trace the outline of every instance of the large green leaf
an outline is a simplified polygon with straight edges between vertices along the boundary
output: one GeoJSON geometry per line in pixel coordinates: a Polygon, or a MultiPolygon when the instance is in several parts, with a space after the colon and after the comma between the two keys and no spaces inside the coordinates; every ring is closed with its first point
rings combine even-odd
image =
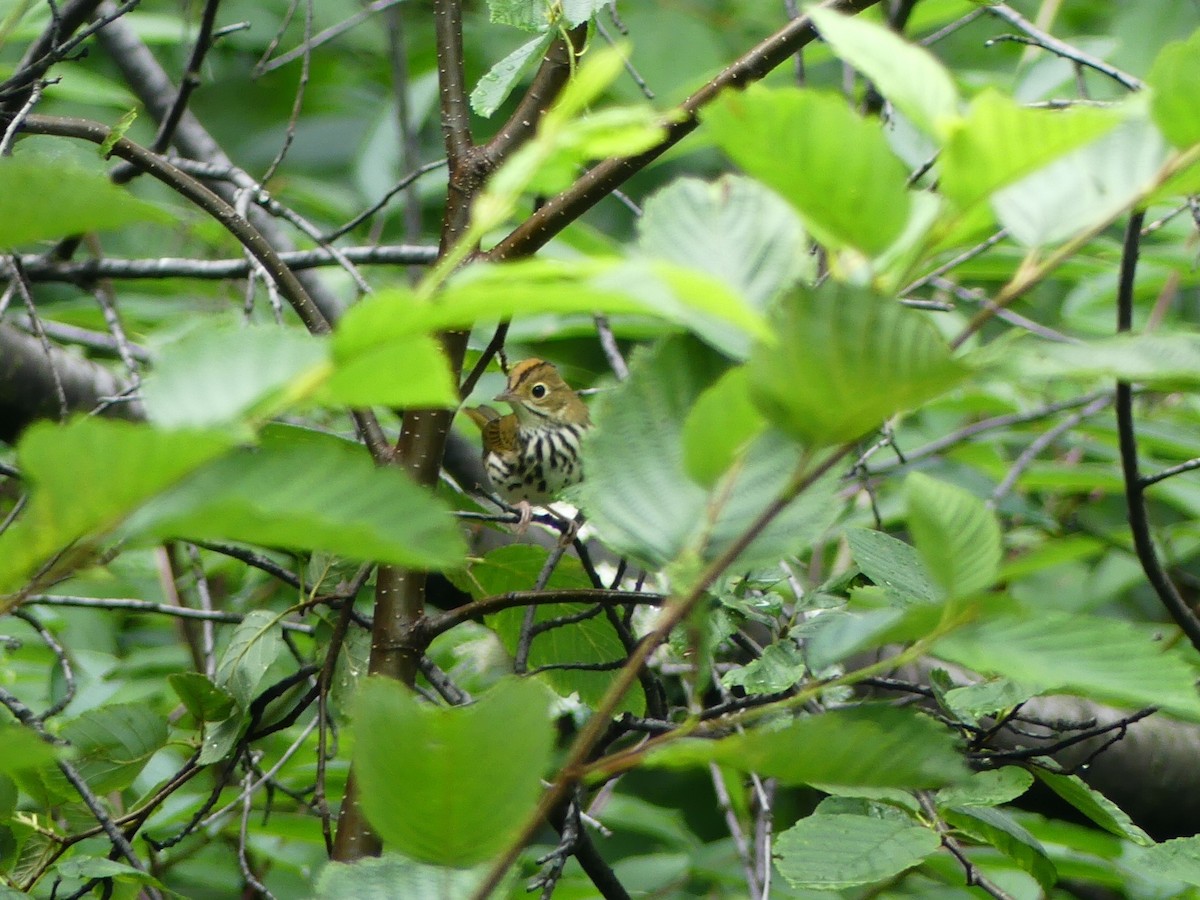
{"type": "Polygon", "coordinates": [[[60,735],[70,742],[76,754],[74,764],[78,772],[94,792],[102,794],[127,787],[153,754],[167,742],[167,719],[146,703],[124,703],[103,706],[87,711],[64,725],[60,735]]]}
{"type": "MultiPolygon", "coordinates": [[[[571,492],[603,540],[614,550],[660,567],[684,555],[704,560],[718,556],[782,492],[798,462],[798,449],[777,432],[767,432],[753,442],[739,463],[708,492],[685,472],[683,435],[684,421],[703,390],[715,380],[725,364],[716,354],[688,339],[676,338],[661,343],[655,350],[636,355],[631,363],[631,377],[618,388],[603,395],[593,409],[597,428],[585,438],[585,481],[571,492]]],[[[740,557],[739,565],[774,561],[818,538],[840,511],[833,477],[821,481],[783,512],[740,557]]]]}
{"type": "Polygon", "coordinates": [[[800,279],[810,277],[815,266],[801,221],[790,205],[756,181],[728,174],[713,182],[681,177],[648,199],[638,224],[638,248],[647,255],[696,269],[719,278],[758,309],[800,279]]]}
{"type": "Polygon", "coordinates": [[[746,369],[740,366],[729,370],[699,396],[685,420],[682,436],[685,468],[689,477],[705,487],[712,487],[756,436],[766,428],[765,420],[750,399],[746,369]]]}
{"type": "MultiPolygon", "coordinates": [[[[315,886],[314,900],[345,900],[351,896],[356,900],[395,900],[402,897],[421,898],[452,898],[469,897],[488,872],[486,868],[463,869],[428,865],[394,853],[386,853],[380,858],[365,857],[353,863],[330,862],[322,869],[315,886]]],[[[503,886],[497,896],[510,896],[503,886]]],[[[512,881],[511,874],[504,883],[512,881]]]]}
{"type": "Polygon", "coordinates": [[[994,192],[1096,138],[1117,124],[1122,116],[1116,111],[1084,107],[1055,111],[1027,109],[992,89],[985,89],[971,101],[968,114],[953,127],[939,160],[940,190],[963,209],[988,197],[994,192]]]}
{"type": "Polygon", "coordinates": [[[892,607],[861,610],[854,609],[825,611],[819,616],[793,629],[793,634],[805,636],[805,655],[811,667],[819,672],[854,654],[891,643],[913,641],[926,635],[936,627],[942,615],[942,608],[927,604],[918,604],[905,609],[892,607]]]}
{"type": "Polygon", "coordinates": [[[1137,872],[1152,881],[1167,879],[1180,881],[1200,888],[1200,835],[1172,839],[1149,846],[1142,846],[1122,860],[1137,872]]]}
{"type": "Polygon", "coordinates": [[[660,568],[681,554],[707,499],[707,492],[683,473],[682,432],[684,420],[697,397],[720,374],[725,362],[691,342],[677,339],[662,343],[655,352],[640,352],[631,359],[631,376],[618,389],[601,394],[591,410],[597,427],[584,439],[585,480],[573,491],[579,503],[606,544],[621,555],[631,554],[660,568]]]}
{"type": "Polygon", "coordinates": [[[789,785],[810,784],[910,788],[942,786],[964,780],[970,774],[958,751],[956,736],[948,729],[920,713],[881,706],[865,706],[837,710],[802,718],[776,729],[758,729],[713,741],[680,740],[650,753],[644,763],[649,766],[688,767],[716,762],[744,772],[774,777],[789,785]]]}
{"type": "Polygon", "coordinates": [[[196,430],[167,432],[128,422],[95,418],[80,418],[62,426],[47,422],[32,425],[24,434],[18,446],[18,459],[32,490],[30,504],[19,521],[0,536],[0,592],[13,589],[50,556],[85,537],[106,535],[145,500],[168,488],[231,446],[232,437],[218,432],[196,430]]]}
{"type": "Polygon", "coordinates": [[[1147,78],[1151,91],[1150,109],[1155,123],[1171,143],[1183,149],[1200,142],[1200,111],[1196,103],[1196,88],[1200,81],[1200,29],[1184,41],[1178,41],[1167,44],[1158,55],[1147,78]]]}
{"type": "Polygon", "coordinates": [[[1016,345],[1001,364],[1005,373],[1033,383],[1058,381],[1064,378],[1087,380],[1120,380],[1145,383],[1164,383],[1174,386],[1194,386],[1200,383],[1200,334],[1176,330],[1169,333],[1128,334],[1071,343],[1026,340],[1016,345]]]}
{"type": "Polygon", "coordinates": [[[1157,128],[1143,117],[1130,119],[1083,147],[1074,150],[993,194],[992,203],[1000,222],[1019,243],[1032,247],[1058,242],[1105,223],[1136,202],[1152,187],[1170,151],[1157,128]]]}
{"type": "Polygon", "coordinates": [[[446,506],[394,467],[376,468],[361,446],[319,433],[279,427],[264,434],[263,446],[230,454],[212,463],[141,509],[126,525],[126,533],[143,537],[230,540],[302,550],[322,550],[354,559],[438,568],[460,563],[466,548],[446,506]]]}
{"type": "Polygon", "coordinates": [[[44,139],[36,142],[40,150],[36,155],[31,144],[29,151],[12,157],[0,158],[0,248],[11,248],[34,241],[64,237],[85,232],[115,228],[139,221],[171,222],[171,217],[165,210],[136,198],[124,189],[116,186],[102,170],[86,168],[77,161],[47,153],[44,139]]]}
{"type": "Polygon", "coordinates": [[[925,568],[946,595],[957,598],[969,596],[991,587],[997,576],[1002,555],[1001,530],[995,516],[980,500],[961,488],[936,481],[920,473],[912,473],[906,480],[908,525],[925,568]]]}
{"type": "Polygon", "coordinates": [[[0,746],[4,747],[4,753],[0,755],[0,774],[6,775],[28,769],[39,768],[52,761],[56,755],[55,747],[41,738],[30,729],[14,725],[6,724],[0,727],[0,746]]]}
{"type": "Polygon", "coordinates": [[[834,249],[853,247],[869,255],[881,252],[899,236],[908,218],[909,201],[904,167],[890,149],[878,123],[858,117],[840,95],[800,89],[773,89],[755,84],[743,91],[726,91],[701,113],[705,127],[723,151],[745,171],[774,189],[797,208],[815,239],[834,249]]]}
{"type": "Polygon", "coordinates": [[[1200,722],[1200,704],[1193,672],[1180,656],[1166,649],[1146,630],[1123,621],[1062,612],[1015,610],[1005,613],[995,613],[963,627],[937,641],[933,654],[985,674],[1001,674],[1044,692],[1062,692],[1076,694],[1123,707],[1157,706],[1181,718],[1200,722]]]}
{"type": "Polygon", "coordinates": [[[809,13],[824,39],[842,59],[871,79],[877,90],[927,134],[938,135],[958,112],[958,95],[951,75],[930,52],[906,41],[889,28],[862,18],[848,16],[829,8],[815,7],[809,13]]]}
{"type": "MultiPolygon", "coordinates": [[[[529,670],[565,664],[593,665],[621,660],[628,654],[607,617],[602,614],[536,634],[531,642],[527,662],[529,670]]],[[[476,599],[517,591],[532,590],[549,554],[545,548],[529,545],[509,545],[489,552],[482,560],[473,562],[465,574],[454,579],[458,585],[469,590],[476,599]]],[[[561,696],[577,693],[583,704],[594,706],[605,693],[615,676],[615,672],[551,669],[540,675],[561,696]]],[[[502,611],[488,618],[487,623],[498,635],[510,655],[516,654],[527,609],[520,607],[502,611]]],[[[568,557],[559,562],[545,585],[546,590],[588,589],[593,586],[578,560],[568,557]]],[[[587,604],[577,603],[537,604],[534,622],[543,623],[552,619],[580,614],[589,608],[587,604]]],[[[645,699],[640,689],[635,689],[624,697],[618,710],[640,715],[645,712],[645,699]]]]}
{"type": "Polygon", "coordinates": [[[635,313],[656,316],[689,327],[740,335],[742,340],[769,335],[765,321],[747,302],[714,277],[667,262],[597,259],[569,261],[537,259],[510,263],[473,265],[451,280],[443,292],[431,301],[421,301],[408,289],[384,290],[351,308],[340,321],[333,337],[333,353],[336,360],[351,360],[374,348],[382,352],[393,346],[398,354],[411,344],[412,336],[457,328],[469,328],[477,322],[543,314],[635,313]]]}
{"type": "Polygon", "coordinates": [[[910,821],[875,818],[864,815],[837,814],[827,815],[818,814],[807,817],[779,835],[774,846],[779,871],[792,886],[831,891],[849,888],[891,878],[916,865],[938,850],[941,845],[940,837],[929,828],[910,821]]]}
{"type": "Polygon", "coordinates": [[[388,845],[416,859],[442,865],[465,866],[484,861],[500,851],[535,807],[554,742],[547,693],[534,683],[515,679],[502,682],[470,706],[441,710],[427,706],[397,682],[370,678],[361,688],[354,717],[356,738],[354,760],[363,808],[372,825],[388,845]]]}
{"type": "Polygon", "coordinates": [[[798,290],[785,298],[775,319],[776,344],[758,346],[749,363],[752,394],[772,422],[809,445],[823,446],[860,438],[897,412],[908,409],[949,389],[963,377],[963,368],[951,358],[949,347],[924,315],[866,290],[830,281],[818,291],[798,290]]]}
{"type": "Polygon", "coordinates": [[[334,339],[334,366],[326,382],[317,387],[312,399],[320,403],[363,407],[374,405],[417,408],[451,407],[457,405],[459,398],[455,382],[444,352],[436,338],[421,333],[397,337],[385,344],[348,352],[334,339]]]}
{"type": "Polygon", "coordinates": [[[143,397],[150,419],[167,428],[216,425],[252,415],[264,419],[287,403],[288,394],[328,368],[328,344],[299,329],[276,326],[255,326],[226,321],[203,323],[178,340],[157,350],[154,368],[143,384],[143,397]]]}

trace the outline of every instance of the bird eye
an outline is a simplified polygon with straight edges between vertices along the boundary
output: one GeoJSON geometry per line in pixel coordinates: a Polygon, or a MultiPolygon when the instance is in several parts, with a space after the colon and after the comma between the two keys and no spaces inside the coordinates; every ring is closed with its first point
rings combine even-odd
{"type": "Polygon", "coordinates": [[[531,389],[531,396],[535,399],[542,399],[547,394],[547,387],[543,384],[540,383],[535,385],[531,389]]]}

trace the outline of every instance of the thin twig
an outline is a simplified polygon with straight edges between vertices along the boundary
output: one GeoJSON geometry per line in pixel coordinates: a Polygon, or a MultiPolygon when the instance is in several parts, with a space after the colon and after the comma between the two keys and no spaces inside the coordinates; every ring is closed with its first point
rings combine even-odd
{"type": "MultiPolygon", "coordinates": [[[[177,618],[236,624],[243,620],[244,615],[229,612],[195,609],[133,598],[99,598],[76,596],[35,594],[23,599],[22,605],[122,610],[171,616],[177,618]]],[[[314,629],[310,625],[284,621],[278,624],[286,630],[312,635],[314,629]]]]}
{"type": "Polygon", "coordinates": [[[305,38],[302,44],[268,61],[260,63],[254,69],[254,77],[259,77],[283,66],[309,53],[318,47],[329,42],[352,29],[376,13],[397,5],[404,0],[376,0],[341,22],[305,38]]]}
{"type": "Polygon", "coordinates": [[[1148,487],[1159,482],[1186,472],[1200,469],[1200,458],[1194,458],[1182,463],[1172,466],[1152,475],[1144,476],[1140,477],[1140,483],[1143,488],[1148,487]]]}
{"type": "Polygon", "coordinates": [[[988,501],[988,506],[994,509],[1009,492],[1020,476],[1044,450],[1087,418],[1098,413],[1110,405],[1114,399],[1110,394],[1095,399],[1082,409],[1074,413],[1030,442],[1014,462],[1002,481],[997,485],[988,501]]]}
{"type": "Polygon", "coordinates": [[[1095,70],[1115,80],[1130,91],[1137,91],[1146,87],[1144,82],[1100,59],[1056,38],[1039,28],[1005,3],[989,3],[983,10],[1005,21],[1024,32],[1032,43],[1056,55],[1095,70]]]}

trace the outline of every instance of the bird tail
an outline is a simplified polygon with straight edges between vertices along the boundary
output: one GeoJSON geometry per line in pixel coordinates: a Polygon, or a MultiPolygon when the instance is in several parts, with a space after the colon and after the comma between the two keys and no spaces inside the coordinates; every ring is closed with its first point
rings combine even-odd
{"type": "Polygon", "coordinates": [[[501,418],[501,414],[493,408],[487,405],[483,405],[475,407],[463,407],[462,410],[482,431],[488,423],[495,421],[501,418]]]}

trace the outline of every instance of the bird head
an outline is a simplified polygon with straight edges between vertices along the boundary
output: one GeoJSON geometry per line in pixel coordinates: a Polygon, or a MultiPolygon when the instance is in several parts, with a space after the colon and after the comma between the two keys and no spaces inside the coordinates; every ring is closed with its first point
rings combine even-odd
{"type": "Polygon", "coordinates": [[[511,404],[521,426],[539,428],[557,424],[590,425],[590,420],[587,408],[575,391],[566,384],[555,366],[541,359],[526,359],[515,364],[509,369],[507,387],[494,400],[511,404]]]}

